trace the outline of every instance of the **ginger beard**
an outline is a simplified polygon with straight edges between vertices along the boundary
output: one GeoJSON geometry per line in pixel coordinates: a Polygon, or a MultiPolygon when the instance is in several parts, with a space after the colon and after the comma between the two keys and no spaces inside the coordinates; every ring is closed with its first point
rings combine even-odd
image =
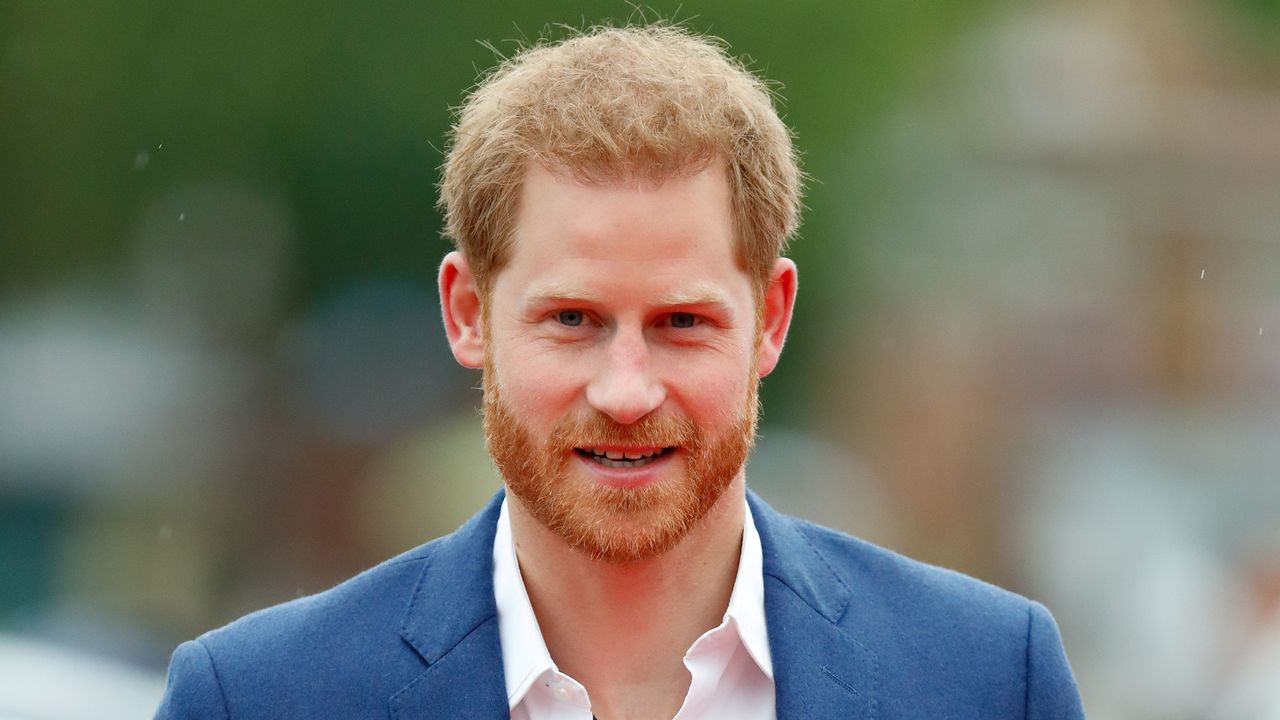
{"type": "Polygon", "coordinates": [[[491,358],[486,358],[484,377],[484,424],[488,448],[504,479],[507,488],[537,520],[572,547],[594,559],[615,563],[631,563],[660,556],[678,544],[709,512],[742,469],[754,441],[758,410],[758,392],[754,366],[743,404],[722,437],[713,438],[687,418],[653,414],[625,426],[594,410],[586,417],[568,417],[558,423],[541,443],[500,394],[491,358]],[[573,476],[570,463],[579,462],[574,449],[613,444],[670,447],[679,448],[680,454],[667,462],[680,464],[668,478],[637,488],[614,487],[573,476]]]}

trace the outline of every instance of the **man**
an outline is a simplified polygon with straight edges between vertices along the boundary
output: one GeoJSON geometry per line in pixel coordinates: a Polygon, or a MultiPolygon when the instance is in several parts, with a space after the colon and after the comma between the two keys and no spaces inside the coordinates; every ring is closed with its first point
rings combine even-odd
{"type": "Polygon", "coordinates": [[[712,43],[675,27],[603,29],[518,54],[473,91],[458,117],[440,186],[448,233],[459,249],[445,257],[438,277],[445,327],[456,360],[484,372],[484,425],[506,489],[464,527],[318,595],[262,611],[177,648],[159,717],[168,718],[662,718],[1079,718],[1083,711],[1055,626],[1044,607],[966,577],[919,564],[829,530],[779,515],[746,489],[743,468],[755,431],[758,383],[778,362],[796,298],[797,268],[780,253],[799,216],[800,177],[790,140],[763,84],[712,43]]]}

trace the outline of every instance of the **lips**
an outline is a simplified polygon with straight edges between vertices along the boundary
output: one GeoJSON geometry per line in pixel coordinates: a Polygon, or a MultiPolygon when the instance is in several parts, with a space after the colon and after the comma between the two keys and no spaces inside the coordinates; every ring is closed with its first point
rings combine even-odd
{"type": "Polygon", "coordinates": [[[643,467],[673,450],[675,447],[647,448],[642,448],[621,450],[593,447],[574,448],[576,453],[589,460],[606,467],[626,469],[643,467]]]}

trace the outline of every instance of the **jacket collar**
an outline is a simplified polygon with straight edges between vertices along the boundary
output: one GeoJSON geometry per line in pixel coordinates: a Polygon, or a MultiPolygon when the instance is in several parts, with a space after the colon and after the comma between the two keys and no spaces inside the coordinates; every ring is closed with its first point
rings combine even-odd
{"type": "Polygon", "coordinates": [[[791,718],[831,717],[870,718],[875,716],[878,663],[877,655],[857,639],[858,617],[844,618],[854,592],[806,536],[805,523],[779,514],[750,490],[747,495],[761,540],[765,581],[765,607],[774,672],[777,716],[780,720],[791,718]]]}
{"type": "MultiPolygon", "coordinates": [[[[750,490],[747,497],[762,544],[766,618],[775,681],[777,718],[840,717],[871,718],[876,708],[877,656],[856,638],[857,618],[850,618],[843,630],[839,625],[854,593],[805,535],[801,522],[777,513],[750,490]]],[[[493,586],[492,549],[503,492],[499,491],[483,510],[450,535],[438,540],[425,565],[408,607],[401,635],[424,659],[428,669],[391,699],[391,717],[506,718],[508,713],[493,586]]]]}
{"type": "Polygon", "coordinates": [[[402,639],[415,649],[427,664],[426,670],[389,700],[392,718],[507,718],[508,714],[493,586],[492,551],[497,519],[503,495],[501,490],[481,511],[453,533],[436,541],[411,597],[401,632],[402,639]]]}

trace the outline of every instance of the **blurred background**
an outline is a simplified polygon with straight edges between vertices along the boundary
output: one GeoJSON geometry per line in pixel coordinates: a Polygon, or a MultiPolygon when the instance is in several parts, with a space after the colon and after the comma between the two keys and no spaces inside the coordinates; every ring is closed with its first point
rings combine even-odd
{"type": "MultiPolygon", "coordinates": [[[[650,12],[720,36],[780,88],[812,181],[802,235],[792,248],[804,282],[785,361],[764,386],[765,419],[748,482],[776,506],[1042,600],[1057,617],[1092,719],[1280,718],[1280,38],[1280,0],[968,2],[687,0],[651,3],[650,12]]],[[[164,3],[151,0],[107,3],[0,3],[0,717],[146,717],[159,699],[167,657],[177,643],[257,608],[321,590],[385,558],[453,529],[499,487],[480,435],[478,376],[454,366],[441,330],[433,273],[445,250],[433,190],[451,109],[495,56],[548,29],[637,16],[626,2],[358,3],[164,3]]]]}

